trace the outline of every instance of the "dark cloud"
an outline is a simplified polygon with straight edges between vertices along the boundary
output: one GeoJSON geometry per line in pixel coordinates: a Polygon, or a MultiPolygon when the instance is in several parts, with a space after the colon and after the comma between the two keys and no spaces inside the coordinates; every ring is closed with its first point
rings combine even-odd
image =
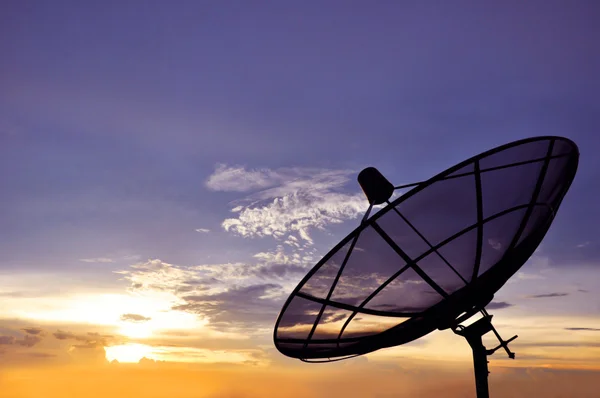
{"type": "Polygon", "coordinates": [[[22,339],[18,339],[13,336],[0,336],[0,345],[20,345],[26,347],[32,347],[41,341],[43,339],[39,336],[33,335],[25,335],[22,339]]]}
{"type": "Polygon", "coordinates": [[[28,347],[32,347],[41,341],[43,339],[39,336],[33,335],[25,335],[23,339],[19,340],[16,341],[16,343],[22,346],[28,347]]]}
{"type": "Polygon", "coordinates": [[[281,300],[272,298],[273,293],[280,290],[281,286],[277,284],[267,283],[248,286],[234,286],[223,292],[213,294],[184,296],[185,304],[173,307],[174,310],[180,310],[194,313],[209,319],[211,325],[218,329],[226,329],[230,327],[252,327],[262,324],[274,322],[281,305],[281,300]]]}
{"type": "Polygon", "coordinates": [[[487,309],[492,310],[497,310],[506,308],[514,306],[514,304],[512,304],[505,302],[490,302],[486,307],[487,309]]]}
{"type": "MultiPolygon", "coordinates": [[[[258,259],[263,262],[258,264],[234,263],[202,265],[191,267],[184,267],[168,264],[158,260],[153,260],[132,266],[133,270],[124,272],[132,283],[131,287],[151,290],[170,291],[184,302],[173,309],[197,314],[208,320],[213,327],[220,329],[263,326],[274,322],[283,302],[280,284],[271,281],[288,280],[293,275],[298,277],[306,273],[306,268],[291,260],[286,255],[278,256],[265,253],[258,259]],[[257,277],[264,282],[256,282],[257,277]],[[247,283],[255,283],[248,287],[247,283]],[[166,279],[164,275],[171,275],[166,279]]],[[[141,322],[145,320],[143,315],[125,314],[120,318],[126,321],[141,322]]]]}
{"type": "Polygon", "coordinates": [[[103,335],[94,332],[90,332],[85,335],[77,336],[75,340],[84,342],[84,345],[76,345],[76,347],[81,348],[88,348],[103,347],[109,345],[109,341],[110,342],[114,340],[114,336],[110,335],[103,335]]]}
{"type": "Polygon", "coordinates": [[[584,293],[588,293],[590,291],[583,289],[578,289],[578,292],[584,293]]]}
{"type": "Polygon", "coordinates": [[[11,345],[15,343],[16,339],[14,336],[0,336],[0,345],[11,345]]]}
{"type": "Polygon", "coordinates": [[[60,330],[57,330],[57,332],[53,333],[53,336],[57,339],[62,340],[71,339],[75,339],[75,335],[73,333],[60,330]]]}
{"type": "Polygon", "coordinates": [[[57,330],[53,335],[56,339],[63,340],[73,340],[83,343],[72,346],[78,348],[90,348],[103,347],[108,345],[109,341],[113,340],[115,336],[107,335],[103,335],[96,333],[91,332],[86,334],[76,334],[67,331],[57,330]]]}
{"type": "Polygon", "coordinates": [[[547,294],[531,295],[527,297],[530,298],[543,298],[562,297],[567,296],[570,294],[568,293],[549,293],[547,294]]]}
{"type": "Polygon", "coordinates": [[[227,283],[229,278],[235,275],[238,278],[248,278],[257,277],[263,279],[282,279],[306,274],[307,270],[305,266],[296,263],[274,262],[276,263],[256,264],[229,264],[216,267],[212,266],[205,267],[211,276],[198,279],[187,280],[182,283],[185,285],[194,286],[198,289],[206,290],[216,283],[227,283]]]}
{"type": "Polygon", "coordinates": [[[34,327],[30,327],[28,328],[24,328],[20,330],[22,330],[28,334],[34,335],[38,335],[42,333],[44,331],[40,328],[34,327]]]}
{"type": "Polygon", "coordinates": [[[121,315],[120,319],[123,321],[136,322],[145,322],[151,320],[151,319],[152,318],[143,316],[144,315],[135,314],[127,313],[129,314],[125,314],[121,315]]]}
{"type": "MultiPolygon", "coordinates": [[[[181,285],[174,289],[174,294],[181,295],[193,293],[205,291],[210,289],[210,287],[207,283],[205,286],[206,281],[201,282],[193,280],[186,280],[181,283],[181,285]]],[[[212,278],[211,279],[212,284],[218,284],[222,282],[212,278]]]]}
{"type": "Polygon", "coordinates": [[[574,331],[593,331],[600,332],[600,328],[596,328],[580,327],[567,327],[569,328],[565,328],[565,330],[574,331]]]}
{"type": "MultiPolygon", "coordinates": [[[[132,266],[133,270],[124,272],[132,283],[132,287],[152,290],[169,291],[181,299],[182,303],[172,309],[193,313],[209,321],[212,327],[219,329],[263,327],[274,322],[284,300],[280,285],[272,280],[285,279],[291,274],[298,275],[306,273],[306,269],[300,265],[285,263],[290,259],[284,258],[282,262],[271,262],[271,258],[259,258],[267,263],[257,264],[234,263],[203,265],[191,267],[184,267],[168,264],[158,260],[153,260],[132,266]],[[169,274],[169,279],[163,276],[169,274]],[[263,281],[257,282],[257,277],[263,281]]],[[[140,322],[144,321],[143,315],[126,314],[120,319],[129,321],[140,322]]]]}
{"type": "Polygon", "coordinates": [[[38,358],[46,358],[57,357],[57,355],[43,352],[31,352],[33,353],[28,353],[28,356],[38,358]]]}
{"type": "MultiPolygon", "coordinates": [[[[421,312],[423,307],[418,306],[402,305],[383,303],[381,304],[376,304],[372,305],[373,309],[390,312],[421,312]]],[[[437,292],[425,292],[428,293],[433,293],[437,294],[437,292]]]]}
{"type": "Polygon", "coordinates": [[[307,272],[307,268],[304,266],[296,264],[274,264],[272,265],[259,267],[254,270],[254,274],[259,277],[264,278],[271,278],[275,277],[280,278],[284,278],[297,275],[303,275],[307,272]]]}

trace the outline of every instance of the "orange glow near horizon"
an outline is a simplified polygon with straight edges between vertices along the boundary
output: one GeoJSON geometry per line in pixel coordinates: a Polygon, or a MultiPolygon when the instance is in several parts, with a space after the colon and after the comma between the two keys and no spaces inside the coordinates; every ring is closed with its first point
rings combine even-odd
{"type": "MultiPolygon", "coordinates": [[[[332,396],[349,397],[374,397],[387,396],[432,398],[442,396],[446,398],[460,398],[473,395],[474,389],[471,371],[468,366],[451,368],[419,367],[411,369],[374,367],[370,365],[325,367],[317,365],[285,370],[278,368],[259,369],[251,366],[240,368],[195,368],[148,367],[124,364],[115,366],[95,367],[67,367],[52,369],[11,369],[2,372],[2,398],[23,398],[36,397],[53,398],[76,397],[103,398],[112,397],[153,398],[172,396],[180,398],[249,397],[280,397],[291,398],[310,397],[323,398],[332,396]]],[[[506,396],[521,398],[534,396],[557,397],[561,396],[594,397],[597,390],[597,372],[578,372],[547,369],[529,369],[491,368],[490,387],[495,396],[506,396]]]]}

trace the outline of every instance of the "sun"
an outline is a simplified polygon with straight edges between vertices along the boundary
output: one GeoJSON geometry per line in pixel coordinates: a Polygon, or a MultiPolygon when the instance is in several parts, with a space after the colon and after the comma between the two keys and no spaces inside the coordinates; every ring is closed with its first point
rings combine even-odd
{"type": "Polygon", "coordinates": [[[116,360],[121,363],[136,363],[140,361],[144,357],[152,359],[152,347],[146,345],[140,344],[127,344],[123,345],[105,347],[106,353],[106,359],[111,362],[114,360],[116,360]]]}

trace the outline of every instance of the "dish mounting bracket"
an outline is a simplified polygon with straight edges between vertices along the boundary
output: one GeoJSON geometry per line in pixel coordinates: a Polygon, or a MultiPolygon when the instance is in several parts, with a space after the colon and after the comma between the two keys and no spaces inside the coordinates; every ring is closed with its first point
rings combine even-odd
{"type": "Polygon", "coordinates": [[[500,348],[504,348],[509,358],[515,359],[515,353],[511,352],[507,345],[518,337],[517,335],[504,341],[491,323],[492,315],[489,315],[484,308],[481,312],[483,317],[470,325],[469,326],[457,325],[453,328],[454,333],[465,338],[471,347],[473,352],[474,371],[475,375],[477,398],[489,398],[488,375],[489,373],[487,356],[494,354],[500,348]],[[488,349],[483,345],[482,336],[486,334],[492,330],[500,343],[498,346],[492,349],[488,349]]]}

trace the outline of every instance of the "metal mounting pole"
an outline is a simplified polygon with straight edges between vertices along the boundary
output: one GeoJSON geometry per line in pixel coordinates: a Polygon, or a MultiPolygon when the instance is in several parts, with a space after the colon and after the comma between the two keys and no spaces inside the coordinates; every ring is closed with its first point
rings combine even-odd
{"type": "Polygon", "coordinates": [[[453,329],[455,333],[464,337],[472,348],[476,389],[476,394],[477,398],[489,398],[488,373],[489,375],[487,356],[492,354],[502,346],[507,352],[509,357],[514,359],[515,355],[508,348],[508,343],[518,337],[515,336],[506,341],[502,340],[491,323],[492,316],[484,312],[484,316],[472,324],[466,327],[459,325],[453,329]],[[482,342],[482,336],[490,331],[494,331],[500,342],[499,346],[490,350],[486,349],[482,342]]]}
{"type": "Polygon", "coordinates": [[[489,398],[488,375],[489,374],[486,348],[483,344],[481,335],[475,335],[469,336],[465,336],[472,349],[473,357],[474,371],[476,387],[476,394],[477,398],[489,398]]]}

